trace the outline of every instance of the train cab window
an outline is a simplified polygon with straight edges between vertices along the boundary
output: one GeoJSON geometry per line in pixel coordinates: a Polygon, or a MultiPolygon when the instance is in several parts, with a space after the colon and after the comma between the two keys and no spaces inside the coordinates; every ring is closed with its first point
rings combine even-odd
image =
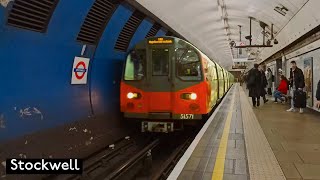
{"type": "Polygon", "coordinates": [[[142,80],[145,75],[146,54],[146,50],[144,49],[140,49],[138,50],[134,50],[129,54],[127,58],[125,67],[124,80],[142,80]]]}
{"type": "Polygon", "coordinates": [[[180,79],[190,81],[197,81],[202,79],[201,66],[201,62],[198,54],[195,50],[189,49],[176,49],[176,63],[177,75],[180,79]]]}
{"type": "Polygon", "coordinates": [[[163,48],[165,49],[153,49],[152,52],[152,72],[153,76],[167,76],[169,73],[169,49],[167,48],[163,48]]]}

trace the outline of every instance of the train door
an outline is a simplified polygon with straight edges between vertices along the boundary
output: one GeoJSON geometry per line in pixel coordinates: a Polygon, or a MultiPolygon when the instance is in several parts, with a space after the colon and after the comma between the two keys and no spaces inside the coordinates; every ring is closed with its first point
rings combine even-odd
{"type": "Polygon", "coordinates": [[[222,97],[224,93],[224,86],[223,73],[222,68],[217,64],[216,68],[217,67],[219,82],[218,86],[219,84],[219,98],[223,98],[222,97]]]}
{"type": "Polygon", "coordinates": [[[229,74],[227,70],[226,72],[226,76],[227,86],[227,91],[229,88],[229,74]]]}
{"type": "Polygon", "coordinates": [[[170,73],[172,68],[170,61],[170,57],[172,57],[172,51],[170,50],[170,46],[158,46],[154,47],[150,47],[148,57],[149,66],[148,77],[148,81],[147,85],[149,90],[149,112],[170,112],[172,108],[172,93],[173,89],[171,77],[170,73]]]}
{"type": "Polygon", "coordinates": [[[218,89],[219,85],[218,79],[217,68],[215,62],[213,62],[212,71],[212,78],[211,83],[212,81],[211,97],[211,103],[212,101],[211,107],[213,107],[217,102],[219,95],[219,87],[218,89]]]}
{"type": "Polygon", "coordinates": [[[224,76],[225,86],[224,90],[225,88],[225,92],[227,92],[228,88],[228,79],[227,72],[228,71],[224,70],[224,76]]]}

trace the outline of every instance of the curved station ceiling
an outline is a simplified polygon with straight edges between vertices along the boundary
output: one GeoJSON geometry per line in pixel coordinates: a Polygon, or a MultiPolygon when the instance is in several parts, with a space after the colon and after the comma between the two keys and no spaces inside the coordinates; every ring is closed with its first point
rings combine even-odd
{"type": "MultiPolygon", "coordinates": [[[[231,48],[230,42],[234,41],[236,45],[249,45],[249,41],[245,37],[250,35],[250,16],[252,19],[252,45],[263,45],[263,33],[265,36],[265,45],[269,39],[272,46],[273,45],[278,33],[283,29],[294,16],[309,0],[178,0],[163,0],[159,1],[153,0],[136,0],[143,6],[149,10],[199,48],[210,57],[213,58],[223,66],[230,67],[235,59],[239,58],[239,49],[231,48]],[[241,43],[240,42],[240,25],[241,27],[241,43]],[[273,38],[270,34],[273,28],[273,38]],[[263,31],[263,26],[265,26],[265,33],[263,31]]],[[[241,53],[242,57],[249,58],[259,59],[259,55],[266,47],[258,48],[247,48],[241,53]]]]}

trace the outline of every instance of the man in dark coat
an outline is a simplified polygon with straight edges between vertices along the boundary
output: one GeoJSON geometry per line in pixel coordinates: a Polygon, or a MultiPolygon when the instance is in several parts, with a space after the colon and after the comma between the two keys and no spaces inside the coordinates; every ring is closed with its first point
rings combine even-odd
{"type": "Polygon", "coordinates": [[[268,84],[266,76],[264,71],[262,67],[263,66],[259,66],[259,70],[261,73],[261,97],[263,98],[264,102],[264,103],[268,102],[268,98],[267,100],[265,95],[267,94],[265,87],[266,88],[268,84]]]}
{"type": "Polygon", "coordinates": [[[318,82],[316,93],[316,103],[315,103],[317,108],[320,109],[320,79],[318,82]]]}
{"type": "MultiPolygon", "coordinates": [[[[290,88],[291,86],[293,93],[291,94],[295,95],[296,93],[296,91],[303,91],[303,89],[305,86],[305,81],[303,71],[299,68],[297,66],[295,61],[291,61],[292,69],[291,67],[290,76],[290,88]]],[[[294,104],[297,103],[292,100],[291,104],[291,108],[288,110],[286,111],[290,112],[294,112],[295,111],[295,107],[294,104]]],[[[300,108],[300,113],[303,113],[303,107],[298,106],[297,108],[300,108]]]]}
{"type": "Polygon", "coordinates": [[[249,97],[253,98],[252,99],[253,107],[260,106],[261,87],[261,81],[262,81],[261,77],[261,73],[258,69],[259,65],[258,64],[254,64],[254,68],[251,69],[248,74],[247,81],[247,86],[249,90],[249,97]]]}

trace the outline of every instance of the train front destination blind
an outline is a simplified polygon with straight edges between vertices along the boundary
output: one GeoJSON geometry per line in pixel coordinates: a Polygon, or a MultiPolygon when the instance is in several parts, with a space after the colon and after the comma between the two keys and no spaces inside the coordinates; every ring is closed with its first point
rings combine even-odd
{"type": "Polygon", "coordinates": [[[172,39],[170,39],[158,38],[154,40],[149,40],[148,43],[151,44],[172,44],[173,43],[172,39]]]}

